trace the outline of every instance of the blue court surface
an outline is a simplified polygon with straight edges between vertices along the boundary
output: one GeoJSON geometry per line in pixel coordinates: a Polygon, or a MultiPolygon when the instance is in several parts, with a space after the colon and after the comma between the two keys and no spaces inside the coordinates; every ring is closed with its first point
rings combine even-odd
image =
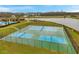
{"type": "Polygon", "coordinates": [[[70,41],[69,37],[68,37],[66,32],[64,31],[63,27],[59,27],[45,26],[34,26],[30,25],[20,30],[18,30],[18,31],[11,34],[3,38],[2,39],[6,41],[13,42],[15,42],[19,44],[25,44],[30,45],[35,47],[48,49],[52,51],[53,50],[58,52],[67,53],[76,53],[70,41]]]}

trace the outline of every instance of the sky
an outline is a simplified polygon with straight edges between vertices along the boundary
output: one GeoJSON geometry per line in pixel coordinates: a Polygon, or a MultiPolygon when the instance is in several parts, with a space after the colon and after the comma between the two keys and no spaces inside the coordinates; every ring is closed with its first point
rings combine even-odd
{"type": "Polygon", "coordinates": [[[79,5],[0,5],[0,12],[58,12],[56,11],[61,12],[59,11],[68,12],[79,12],[79,5]]]}

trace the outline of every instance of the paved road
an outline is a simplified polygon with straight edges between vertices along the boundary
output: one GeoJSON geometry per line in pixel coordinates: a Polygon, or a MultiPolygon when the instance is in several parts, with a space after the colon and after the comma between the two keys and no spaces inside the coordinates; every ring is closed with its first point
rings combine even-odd
{"type": "MultiPolygon", "coordinates": [[[[70,18],[35,18],[35,19],[43,21],[48,21],[57,23],[62,24],[66,26],[70,27],[76,30],[77,31],[79,31],[79,20],[70,18]]],[[[34,20],[33,18],[32,20],[34,20]]]]}

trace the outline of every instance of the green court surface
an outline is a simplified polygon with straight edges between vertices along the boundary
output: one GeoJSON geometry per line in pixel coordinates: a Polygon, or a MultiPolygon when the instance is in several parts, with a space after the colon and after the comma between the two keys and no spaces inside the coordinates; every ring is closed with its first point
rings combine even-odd
{"type": "Polygon", "coordinates": [[[57,27],[53,26],[55,27],[49,26],[34,26],[30,25],[26,27],[17,31],[18,32],[15,32],[1,39],[9,42],[15,42],[21,44],[30,45],[34,47],[43,48],[47,49],[51,51],[53,51],[51,50],[59,52],[64,53],[74,53],[72,54],[76,53],[71,43],[69,38],[64,30],[64,28],[62,27],[57,27]]]}

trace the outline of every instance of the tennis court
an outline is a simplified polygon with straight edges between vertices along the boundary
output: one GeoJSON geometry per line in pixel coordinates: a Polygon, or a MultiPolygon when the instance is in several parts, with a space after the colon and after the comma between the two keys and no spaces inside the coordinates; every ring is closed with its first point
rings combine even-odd
{"type": "Polygon", "coordinates": [[[65,53],[76,53],[70,41],[70,40],[67,35],[63,28],[64,27],[59,27],[45,26],[36,26],[30,25],[26,27],[17,31],[18,32],[15,32],[1,39],[3,40],[11,42],[15,42],[21,44],[25,44],[30,45],[35,47],[48,49],[52,51],[52,50],[55,51],[65,53]]]}

